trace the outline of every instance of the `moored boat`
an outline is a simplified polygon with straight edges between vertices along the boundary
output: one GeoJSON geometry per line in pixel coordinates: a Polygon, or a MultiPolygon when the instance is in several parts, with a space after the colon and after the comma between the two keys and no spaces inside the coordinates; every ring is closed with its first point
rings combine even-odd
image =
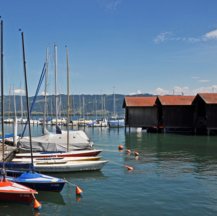
{"type": "Polygon", "coordinates": [[[20,184],[15,183],[3,178],[0,181],[0,201],[4,201],[17,202],[31,203],[35,198],[35,196],[33,195],[37,194],[37,191],[27,187],[20,184]]]}
{"type": "MultiPolygon", "coordinates": [[[[37,158],[33,158],[33,161],[36,162],[51,161],[55,162],[59,163],[57,162],[70,161],[87,161],[98,160],[102,157],[96,156],[91,156],[89,157],[49,157],[41,158],[43,157],[37,158]]],[[[14,162],[20,162],[24,163],[22,162],[28,163],[26,162],[31,162],[31,158],[15,158],[11,161],[14,162]]]]}
{"type": "MultiPolygon", "coordinates": [[[[62,152],[37,152],[33,153],[33,158],[40,157],[44,158],[47,157],[80,157],[93,156],[97,156],[103,150],[80,150],[76,151],[62,152]]],[[[31,157],[31,154],[29,153],[18,153],[14,156],[17,158],[31,157]]]]}
{"type": "Polygon", "coordinates": [[[114,128],[125,127],[125,119],[123,118],[118,117],[114,117],[108,120],[108,125],[110,128],[114,128]]]}
{"type": "MultiPolygon", "coordinates": [[[[46,134],[36,137],[32,137],[32,148],[33,152],[54,151],[67,151],[67,132],[61,130],[61,134],[57,134],[46,131],[46,134]]],[[[91,149],[93,146],[93,142],[91,142],[85,132],[81,130],[78,130],[74,131],[70,131],[69,134],[70,141],[69,146],[69,150],[71,151],[78,150],[91,149]]],[[[29,144],[30,140],[28,136],[26,137],[19,137],[17,140],[19,150],[23,152],[27,152],[30,151],[30,146],[29,144]]],[[[13,143],[13,139],[7,139],[7,143],[9,141],[13,143]]]]}
{"type": "MultiPolygon", "coordinates": [[[[24,69],[25,85],[26,99],[27,113],[27,117],[29,129],[29,143],[31,159],[31,168],[17,177],[13,178],[11,178],[11,181],[25,185],[29,186],[32,188],[39,190],[57,191],[61,191],[63,187],[66,182],[65,180],[49,176],[48,176],[35,172],[33,159],[32,142],[30,120],[29,100],[28,99],[28,87],[27,83],[25,54],[24,43],[24,36],[23,31],[21,34],[22,38],[23,58],[24,69]]],[[[42,72],[42,76],[47,71],[43,69],[42,72]]],[[[3,169],[5,168],[5,164],[3,164],[3,169]]]]}
{"type": "Polygon", "coordinates": [[[15,182],[37,190],[38,191],[47,191],[60,192],[63,188],[66,182],[66,180],[59,178],[53,177],[39,173],[30,171],[29,171],[21,173],[22,174],[17,177],[7,177],[13,182],[15,182]]]}
{"type": "Polygon", "coordinates": [[[104,119],[97,119],[92,122],[92,123],[86,125],[89,127],[107,127],[108,126],[108,122],[106,118],[102,118],[104,119]]]}
{"type": "Polygon", "coordinates": [[[103,167],[108,161],[104,160],[101,160],[97,161],[69,161],[60,163],[38,162],[34,163],[35,170],[39,172],[43,172],[48,173],[53,172],[51,173],[69,172],[88,171],[92,171],[101,170],[103,167]]]}
{"type": "MultiPolygon", "coordinates": [[[[48,173],[50,172],[55,173],[68,172],[89,171],[101,170],[106,163],[109,161],[105,160],[81,161],[57,161],[59,162],[52,160],[39,160],[38,162],[34,162],[34,170],[37,172],[42,172],[48,173]]],[[[29,168],[32,164],[24,162],[24,163],[19,162],[21,163],[9,162],[11,163],[6,163],[6,170],[8,175],[17,177],[21,175],[25,171],[29,171],[29,168]],[[10,168],[13,163],[13,169],[10,168]]]]}
{"type": "Polygon", "coordinates": [[[5,143],[4,120],[4,103],[5,105],[4,98],[4,83],[3,76],[4,78],[3,67],[3,20],[0,20],[0,39],[1,37],[0,48],[1,57],[0,61],[1,79],[1,130],[2,140],[1,138],[2,146],[2,166],[0,180],[0,201],[20,202],[31,203],[34,199],[35,201],[35,197],[34,195],[38,192],[34,190],[22,185],[7,180],[5,169],[5,157],[4,159],[5,149],[4,147],[5,143]]]}

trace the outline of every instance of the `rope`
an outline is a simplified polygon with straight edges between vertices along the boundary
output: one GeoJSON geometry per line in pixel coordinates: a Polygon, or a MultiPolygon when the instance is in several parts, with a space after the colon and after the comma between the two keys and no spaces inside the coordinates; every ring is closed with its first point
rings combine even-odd
{"type": "Polygon", "coordinates": [[[72,183],[64,178],[65,181],[69,184],[75,187],[78,185],[72,183]]]}
{"type": "MultiPolygon", "coordinates": [[[[44,78],[45,77],[46,69],[46,64],[44,64],[41,75],[39,81],[35,94],[35,95],[32,102],[30,110],[30,115],[31,115],[33,108],[35,104],[36,100],[37,97],[41,86],[44,78]]],[[[23,137],[26,129],[27,125],[28,122],[26,122],[22,133],[21,135],[21,139],[23,137]]]]}

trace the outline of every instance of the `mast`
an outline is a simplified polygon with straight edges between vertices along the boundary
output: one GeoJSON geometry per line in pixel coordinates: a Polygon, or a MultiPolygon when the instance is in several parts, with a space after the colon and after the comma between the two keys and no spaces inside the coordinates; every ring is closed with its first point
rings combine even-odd
{"type": "Polygon", "coordinates": [[[58,116],[57,109],[58,106],[57,101],[57,47],[58,46],[54,45],[54,57],[55,71],[55,108],[56,122],[56,127],[57,125],[58,116]]]}
{"type": "Polygon", "coordinates": [[[23,121],[23,104],[22,91],[22,86],[20,82],[20,103],[21,117],[21,121],[23,121]]]}
{"type": "Polygon", "coordinates": [[[69,151],[69,116],[70,102],[69,97],[70,93],[69,88],[70,90],[70,80],[69,69],[70,71],[69,64],[68,53],[68,49],[66,46],[66,55],[67,71],[67,151],[69,151]]]}
{"type": "Polygon", "coordinates": [[[13,138],[14,143],[15,147],[17,144],[17,112],[16,101],[15,88],[13,85],[13,89],[14,95],[13,93],[14,101],[14,123],[13,121],[14,127],[14,131],[13,138]]]}
{"type": "Polygon", "coordinates": [[[95,94],[95,101],[94,99],[95,103],[94,106],[95,104],[95,112],[96,120],[98,118],[97,115],[97,99],[95,94]]]}
{"type": "Polygon", "coordinates": [[[8,111],[8,119],[10,119],[11,115],[10,116],[11,112],[11,86],[10,84],[9,91],[9,98],[8,111]]]}
{"type": "Polygon", "coordinates": [[[32,169],[34,169],[33,164],[34,166],[33,162],[33,158],[32,143],[31,129],[30,120],[30,115],[28,95],[28,85],[27,80],[26,63],[25,55],[24,38],[24,34],[25,33],[21,32],[22,41],[22,45],[23,59],[24,76],[25,80],[25,86],[26,98],[27,114],[27,119],[29,130],[30,147],[31,155],[31,159],[32,169]]]}
{"type": "Polygon", "coordinates": [[[13,85],[13,92],[14,106],[14,117],[18,116],[17,115],[17,111],[16,108],[17,110],[16,104],[16,100],[15,91],[15,87],[13,85]]]}
{"type": "Polygon", "coordinates": [[[106,113],[105,100],[106,98],[104,97],[106,97],[104,93],[103,98],[103,116],[105,119],[106,113]]]}
{"type": "Polygon", "coordinates": [[[103,95],[102,93],[101,100],[101,115],[103,119],[104,116],[103,107],[104,109],[103,104],[103,95]]]}
{"type": "Polygon", "coordinates": [[[85,99],[83,94],[82,100],[82,104],[83,116],[84,121],[85,119],[85,99]]]}
{"type": "MultiPolygon", "coordinates": [[[[116,102],[115,99],[116,101],[115,96],[115,91],[114,89],[113,91],[113,114],[115,118],[116,116],[116,102]]],[[[113,88],[115,89],[115,87],[113,88]]]]}
{"type": "Polygon", "coordinates": [[[45,93],[44,98],[44,108],[43,123],[43,130],[45,129],[45,125],[47,112],[47,87],[48,71],[48,48],[46,51],[46,69],[45,80],[45,84],[44,95],[45,93]]]}
{"type": "MultiPolygon", "coordinates": [[[[4,82],[3,65],[3,20],[1,20],[1,49],[1,119],[2,135],[2,153],[3,169],[3,179],[5,179],[5,166],[4,162],[5,160],[4,158],[5,150],[4,146],[5,142],[4,123],[4,82]]],[[[1,16],[0,18],[1,19],[1,16]]]]}

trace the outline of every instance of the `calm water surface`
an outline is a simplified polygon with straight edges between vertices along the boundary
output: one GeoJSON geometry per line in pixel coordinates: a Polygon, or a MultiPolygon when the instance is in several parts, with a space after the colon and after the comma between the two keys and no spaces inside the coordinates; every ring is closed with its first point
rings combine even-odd
{"type": "MultiPolygon", "coordinates": [[[[52,193],[40,192],[37,199],[42,202],[43,207],[39,214],[35,213],[30,206],[26,205],[2,203],[0,205],[0,215],[67,215],[122,216],[136,216],[140,215],[155,216],[164,215],[168,216],[177,215],[203,216],[213,215],[217,215],[217,137],[176,135],[170,134],[153,134],[130,132],[132,133],[125,133],[124,129],[98,129],[86,128],[85,130],[90,138],[95,144],[95,148],[104,150],[100,155],[110,162],[99,172],[90,172],[76,173],[57,175],[65,178],[70,182],[80,186],[84,191],[83,195],[80,200],[75,197],[75,188],[70,184],[66,184],[61,193],[52,193]],[[117,146],[121,144],[127,149],[140,152],[138,159],[132,153],[128,156],[125,151],[119,152],[117,146]],[[134,170],[129,172],[123,165],[128,165],[134,167],[134,170]]],[[[40,127],[34,127],[34,134],[39,134],[41,130],[40,127]]]]}

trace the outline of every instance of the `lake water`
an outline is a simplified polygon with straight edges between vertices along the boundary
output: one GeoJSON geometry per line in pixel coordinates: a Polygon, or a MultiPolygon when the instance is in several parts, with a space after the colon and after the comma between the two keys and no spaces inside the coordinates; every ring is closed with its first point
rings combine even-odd
{"type": "MultiPolygon", "coordinates": [[[[155,216],[163,215],[168,216],[181,215],[200,216],[217,215],[217,137],[213,136],[192,136],[168,134],[152,134],[132,132],[126,134],[124,129],[86,128],[85,130],[90,138],[95,144],[95,148],[104,150],[101,154],[102,158],[110,161],[98,172],[90,172],[76,173],[57,175],[65,178],[73,184],[79,185],[83,190],[83,196],[79,199],[76,198],[75,191],[75,187],[67,183],[61,193],[52,193],[40,192],[37,198],[41,202],[43,206],[40,213],[34,212],[31,206],[27,205],[3,203],[0,204],[0,215],[40,215],[44,216],[53,215],[66,215],[122,216],[136,216],[140,215],[155,216]],[[133,153],[127,155],[125,149],[139,152],[139,157],[135,157],[133,153]],[[133,166],[134,170],[129,172],[125,167],[125,165],[133,166]],[[120,144],[124,146],[124,151],[117,150],[120,144]]],[[[40,127],[33,127],[34,134],[39,134],[41,130],[40,127]]]]}

